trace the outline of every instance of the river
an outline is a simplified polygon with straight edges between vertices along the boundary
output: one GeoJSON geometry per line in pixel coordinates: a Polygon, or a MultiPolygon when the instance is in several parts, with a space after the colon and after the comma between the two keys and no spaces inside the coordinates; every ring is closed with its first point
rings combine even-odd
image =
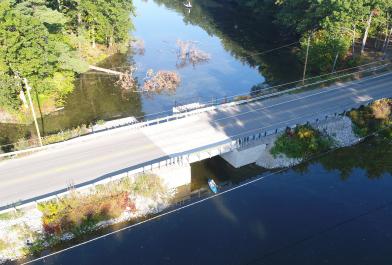
{"type": "Polygon", "coordinates": [[[239,169],[234,169],[222,160],[217,158],[204,161],[192,165],[192,182],[194,189],[205,186],[205,177],[213,177],[220,185],[225,183],[227,188],[216,197],[206,197],[202,202],[197,199],[189,202],[183,207],[175,207],[176,211],[155,219],[37,261],[31,264],[139,264],[143,265],[170,264],[226,264],[264,264],[268,265],[301,264],[366,265],[370,264],[385,265],[392,264],[391,246],[392,240],[392,165],[392,143],[373,138],[353,147],[337,150],[291,169],[281,172],[266,171],[254,165],[250,165],[239,169]]]}
{"type": "MultiPolygon", "coordinates": [[[[193,1],[194,7],[190,10],[184,7],[182,1],[167,1],[163,0],[149,1],[135,0],[136,15],[133,19],[135,30],[131,33],[133,37],[144,42],[143,49],[134,49],[125,54],[117,54],[104,61],[100,66],[117,70],[124,71],[131,65],[137,66],[136,77],[141,85],[148,69],[156,71],[163,70],[177,71],[181,77],[181,83],[176,91],[168,93],[148,94],[125,91],[115,85],[116,78],[100,73],[85,73],[75,82],[76,88],[65,100],[64,108],[43,117],[39,121],[42,134],[46,135],[82,125],[88,125],[99,120],[109,120],[132,116],[137,117],[164,111],[171,111],[174,105],[204,101],[251,93],[253,87],[260,84],[267,86],[300,79],[300,65],[291,51],[292,47],[269,51],[293,41],[280,35],[267,12],[262,11],[256,12],[230,1],[224,4],[216,0],[201,0],[193,1]],[[197,48],[210,55],[210,60],[199,64],[182,63],[177,56],[177,40],[193,42],[197,48]]],[[[0,124],[0,145],[12,143],[23,137],[35,136],[34,126],[19,126],[7,124],[0,124]]]]}
{"type": "MultiPolygon", "coordinates": [[[[186,203],[184,208],[174,207],[175,212],[108,236],[37,261],[32,264],[207,264],[302,264],[343,264],[373,264],[382,265],[392,264],[391,246],[392,242],[392,148],[391,143],[371,139],[356,146],[339,150],[282,172],[270,171],[251,165],[236,170],[221,159],[215,158],[197,163],[192,165],[192,190],[205,188],[207,179],[212,178],[227,191],[213,198],[204,196],[202,202],[196,199],[186,203]]],[[[122,70],[134,63],[138,68],[136,74],[140,83],[148,69],[178,71],[182,80],[180,87],[173,93],[147,95],[124,91],[114,84],[116,79],[105,75],[86,73],[77,80],[75,91],[66,98],[64,109],[44,117],[40,125],[46,134],[103,119],[107,120],[130,116],[138,116],[169,110],[176,104],[247,93],[251,93],[253,85],[263,84],[272,85],[299,79],[301,68],[289,48],[263,53],[291,42],[279,35],[268,14],[258,13],[230,1],[206,0],[194,0],[192,10],[184,8],[181,1],[163,0],[148,1],[136,0],[137,15],[134,19],[135,29],[132,35],[144,42],[144,52],[118,54],[101,63],[103,67],[122,70]],[[178,39],[195,41],[199,48],[211,55],[211,59],[203,64],[179,66],[176,54],[176,43],[178,39]]],[[[29,133],[30,129],[12,125],[1,125],[2,143],[12,142],[29,133]]],[[[90,235],[42,254],[48,254],[92,238],[90,235]]],[[[97,233],[101,235],[129,225],[123,224],[97,233]]]]}

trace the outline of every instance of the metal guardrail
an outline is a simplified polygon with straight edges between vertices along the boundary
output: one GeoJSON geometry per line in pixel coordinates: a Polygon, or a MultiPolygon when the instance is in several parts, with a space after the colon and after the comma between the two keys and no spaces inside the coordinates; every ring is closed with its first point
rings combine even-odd
{"type": "MultiPolygon", "coordinates": [[[[180,119],[221,108],[231,107],[239,105],[242,105],[257,101],[282,95],[298,91],[316,85],[331,81],[350,76],[355,74],[372,71],[376,71],[392,64],[389,62],[382,65],[359,71],[342,75],[308,84],[277,92],[270,93],[265,95],[253,96],[249,95],[251,98],[241,100],[237,100],[234,98],[229,102],[225,99],[221,102],[217,102],[207,103],[202,107],[190,110],[187,110],[183,112],[165,116],[160,118],[150,120],[130,122],[111,128],[103,129],[82,135],[75,138],[85,137],[102,132],[126,127],[131,129],[136,128],[142,128],[151,126],[180,119]]],[[[3,158],[14,157],[23,154],[31,153],[43,150],[74,139],[73,138],[64,141],[40,147],[36,147],[18,151],[16,151],[0,154],[0,159],[3,158]]],[[[385,75],[385,73],[364,78],[357,81],[350,81],[353,82],[360,82],[372,78],[385,75]]]]}
{"type": "MultiPolygon", "coordinates": [[[[94,186],[104,184],[137,174],[148,172],[155,169],[172,165],[181,165],[191,163],[235,150],[250,147],[258,144],[263,137],[269,136],[284,131],[288,127],[292,128],[297,126],[299,120],[304,121],[300,123],[316,123],[338,115],[345,115],[347,109],[369,104],[374,100],[369,100],[360,102],[355,105],[349,104],[342,106],[335,106],[324,109],[317,113],[311,113],[298,117],[280,122],[281,125],[277,129],[276,124],[267,126],[264,126],[234,135],[225,140],[197,148],[173,154],[169,156],[167,155],[153,160],[147,161],[141,164],[122,169],[99,177],[99,178],[79,184],[73,186],[73,188],[82,191],[87,190],[94,186]],[[341,114],[338,113],[340,109],[341,114]]],[[[0,214],[16,210],[26,209],[30,207],[36,207],[37,203],[49,201],[54,199],[58,199],[69,194],[69,189],[65,188],[51,193],[42,195],[37,197],[2,206],[0,206],[0,214]]]]}

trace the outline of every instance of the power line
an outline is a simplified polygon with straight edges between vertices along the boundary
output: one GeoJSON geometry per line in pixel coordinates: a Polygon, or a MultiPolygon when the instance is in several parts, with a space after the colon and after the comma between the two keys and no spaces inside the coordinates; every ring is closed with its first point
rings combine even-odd
{"type": "MultiPolygon", "coordinates": [[[[274,51],[289,47],[294,45],[300,43],[300,41],[297,41],[292,43],[283,45],[279,47],[273,48],[272,49],[260,52],[253,53],[245,55],[239,55],[239,57],[246,58],[253,57],[257,55],[261,55],[270,53],[274,51]]],[[[130,67],[128,66],[118,66],[120,67],[117,67],[107,68],[113,70],[118,69],[125,69],[130,67]]]]}
{"type": "MultiPolygon", "coordinates": [[[[66,248],[23,263],[23,265],[33,263],[65,252],[78,247],[83,246],[88,244],[118,233],[129,230],[132,228],[148,223],[152,221],[161,219],[161,218],[181,211],[203,203],[224,195],[234,191],[248,186],[261,181],[265,179],[282,173],[287,171],[296,166],[290,166],[271,173],[265,176],[262,176],[248,181],[214,195],[195,201],[183,206],[171,210],[165,211],[150,218],[146,220],[133,224],[127,226],[122,228],[91,239],[66,248]]],[[[382,206],[377,207],[368,211],[365,213],[347,219],[343,221],[333,225],[313,235],[313,237],[321,233],[326,233],[322,231],[327,231],[335,228],[341,225],[349,223],[359,218],[380,210],[392,205],[392,201],[382,206]]],[[[347,148],[345,147],[338,147],[314,156],[304,160],[302,163],[308,162],[316,158],[320,158],[333,152],[340,149],[347,148]]],[[[299,243],[304,242],[311,239],[312,235],[298,241],[299,243]]],[[[281,251],[294,246],[292,243],[290,246],[286,246],[279,249],[276,251],[281,251]]],[[[258,260],[253,260],[245,264],[251,264],[258,261],[258,260]]],[[[374,134],[370,134],[361,139],[366,139],[374,134]]]]}
{"type": "MultiPolygon", "coordinates": [[[[275,106],[276,105],[271,105],[273,106],[267,106],[250,110],[249,111],[231,115],[226,117],[212,120],[213,121],[218,122],[216,121],[221,121],[226,119],[230,119],[236,117],[259,111],[263,109],[275,106]]],[[[135,117],[135,119],[145,119],[152,116],[156,116],[164,114],[166,114],[173,111],[166,110],[168,111],[166,111],[158,112],[138,117],[135,117]]],[[[9,143],[11,144],[1,145],[0,147],[5,147],[12,146],[17,144],[19,143],[9,143]]],[[[323,82],[330,81],[334,79],[340,78],[344,76],[338,76],[340,77],[335,77],[327,80],[323,80],[323,82]]],[[[324,90],[320,92],[318,93],[326,93],[331,91],[329,90],[324,90]]],[[[308,86],[320,83],[321,82],[316,82],[316,83],[304,85],[308,86]]],[[[333,89],[334,90],[338,90],[342,89],[342,87],[338,87],[333,89]]],[[[293,101],[303,99],[304,97],[300,98],[293,99],[293,101]]],[[[284,104],[290,101],[285,101],[277,104],[284,104]]],[[[316,94],[311,94],[307,96],[305,97],[311,97],[315,95],[316,94]]],[[[367,71],[365,70],[361,70],[361,71],[354,72],[357,73],[367,71]]],[[[25,140],[22,142],[28,142],[32,140],[30,140],[25,140]]],[[[346,74],[345,76],[355,74],[353,73],[349,74],[346,74]]],[[[385,65],[389,65],[391,63],[389,63],[385,65]]],[[[378,76],[373,77],[376,78],[380,76],[378,76]]],[[[285,92],[287,91],[282,91],[285,92]]]]}

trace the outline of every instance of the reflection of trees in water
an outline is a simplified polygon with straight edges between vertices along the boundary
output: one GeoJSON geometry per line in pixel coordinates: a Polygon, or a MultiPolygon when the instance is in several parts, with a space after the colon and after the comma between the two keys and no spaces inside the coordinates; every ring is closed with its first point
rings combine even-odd
{"type": "Polygon", "coordinates": [[[261,52],[281,46],[291,40],[286,39],[280,35],[279,30],[273,23],[273,19],[268,10],[269,6],[263,3],[264,1],[247,1],[226,1],[223,5],[221,1],[213,0],[200,0],[193,3],[193,7],[189,15],[181,1],[162,0],[155,0],[158,4],[163,4],[168,8],[183,14],[185,23],[188,23],[200,26],[209,34],[219,37],[224,48],[236,59],[253,67],[257,67],[260,72],[266,79],[270,85],[299,79],[301,66],[290,48],[280,50],[267,54],[259,54],[261,52]]]}
{"type": "Polygon", "coordinates": [[[0,123],[0,150],[4,152],[8,152],[13,150],[13,146],[9,144],[14,143],[16,143],[19,139],[23,138],[27,138],[30,137],[30,131],[28,126],[20,124],[6,124],[0,123]]]}
{"type": "MultiPolygon", "coordinates": [[[[131,90],[127,91],[115,84],[119,77],[102,74],[92,74],[86,73],[79,78],[76,82],[76,89],[66,98],[64,110],[47,116],[44,118],[46,133],[51,133],[70,128],[76,127],[83,124],[87,125],[98,120],[107,120],[130,116],[142,116],[142,107],[141,98],[139,93],[135,93],[131,90]]],[[[110,69],[123,69],[128,68],[134,63],[129,60],[130,54],[117,54],[104,61],[101,66],[110,69]]]]}
{"type": "Polygon", "coordinates": [[[197,46],[197,42],[191,41],[183,41],[178,39],[176,43],[178,48],[177,53],[177,62],[176,64],[177,68],[183,68],[189,65],[191,65],[194,67],[199,64],[201,64],[209,61],[211,57],[211,55],[204,51],[200,50],[197,46]]]}
{"type": "MultiPolygon", "coordinates": [[[[371,179],[376,179],[381,177],[385,174],[392,174],[392,165],[391,161],[392,155],[392,142],[381,138],[371,138],[364,142],[351,147],[343,148],[335,151],[315,161],[320,163],[326,170],[330,171],[339,170],[342,181],[349,178],[355,169],[361,169],[365,171],[368,178],[371,179]]],[[[310,164],[315,162],[301,164],[294,169],[298,172],[306,173],[310,164]]]]}

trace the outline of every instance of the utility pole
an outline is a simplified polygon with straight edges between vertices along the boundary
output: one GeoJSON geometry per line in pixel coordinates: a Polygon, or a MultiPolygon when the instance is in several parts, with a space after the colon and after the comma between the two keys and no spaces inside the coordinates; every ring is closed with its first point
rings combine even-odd
{"type": "Polygon", "coordinates": [[[43,145],[40,133],[34,108],[30,93],[31,87],[29,86],[26,78],[23,78],[23,82],[24,82],[30,105],[32,114],[33,116],[34,121],[37,134],[40,146],[42,147],[43,145]]]}
{"type": "Polygon", "coordinates": [[[308,36],[307,45],[306,55],[304,69],[303,74],[303,78],[302,83],[304,86],[305,81],[307,68],[308,59],[309,51],[310,43],[311,35],[313,34],[311,34],[308,36]]]}
{"type": "Polygon", "coordinates": [[[339,55],[339,52],[337,52],[334,62],[332,70],[332,73],[336,72],[335,71],[335,69],[339,55]]]}
{"type": "Polygon", "coordinates": [[[355,55],[355,45],[356,29],[356,25],[354,25],[353,28],[353,32],[352,47],[352,56],[354,59],[355,55]]]}

